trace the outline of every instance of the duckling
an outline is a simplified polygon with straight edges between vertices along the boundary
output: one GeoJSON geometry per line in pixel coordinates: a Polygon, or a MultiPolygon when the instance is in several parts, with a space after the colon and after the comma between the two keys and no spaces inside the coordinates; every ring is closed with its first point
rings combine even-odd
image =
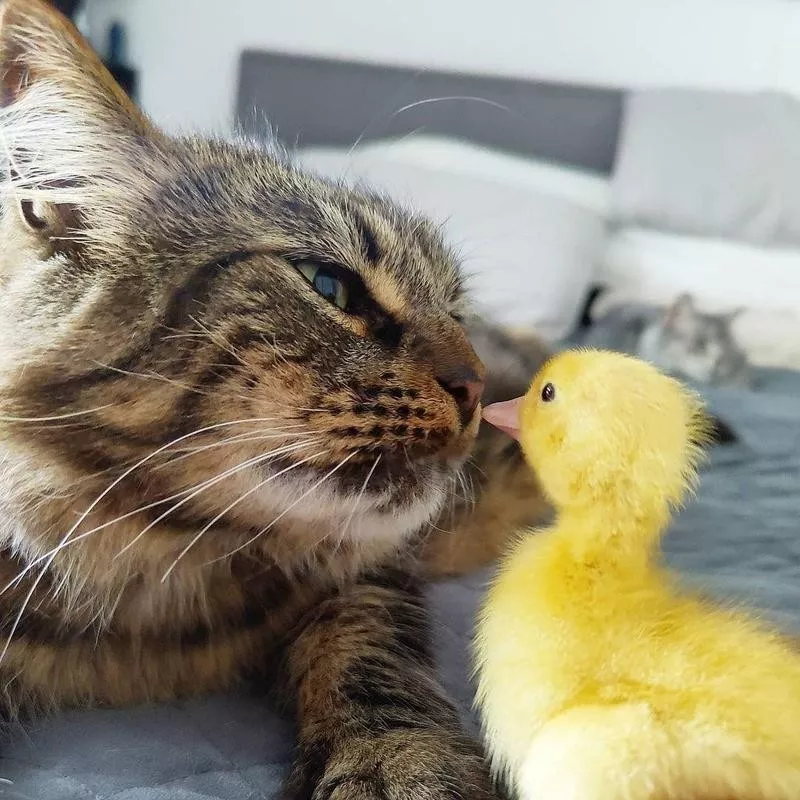
{"type": "Polygon", "coordinates": [[[598,351],[568,351],[545,363],[525,397],[486,407],[484,418],[518,439],[557,515],[554,524],[540,531],[523,533],[501,565],[478,619],[476,642],[477,703],[494,768],[524,800],[794,800],[800,799],[800,657],[788,640],[747,614],[714,603],[687,590],[662,563],[659,543],[672,514],[693,487],[710,427],[698,397],[648,364],[621,354],[598,351]]]}

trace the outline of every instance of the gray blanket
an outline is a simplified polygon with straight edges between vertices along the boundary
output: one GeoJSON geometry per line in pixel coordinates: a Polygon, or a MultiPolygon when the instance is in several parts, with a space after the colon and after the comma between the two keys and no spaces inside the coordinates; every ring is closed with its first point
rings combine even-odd
{"type": "MultiPolygon", "coordinates": [[[[15,734],[0,760],[0,799],[5,800],[249,800],[275,797],[291,750],[292,731],[260,702],[248,697],[229,696],[157,707],[118,711],[72,713],[15,734]]],[[[757,392],[719,391],[708,393],[713,407],[733,424],[743,438],[738,446],[717,450],[703,476],[699,497],[676,521],[666,543],[670,561],[691,580],[723,597],[752,603],[783,627],[800,630],[800,373],[766,373],[757,392]]],[[[438,657],[443,679],[462,706],[468,724],[475,724],[470,714],[467,650],[474,610],[488,574],[432,587],[431,594],[436,613],[438,657]]]]}

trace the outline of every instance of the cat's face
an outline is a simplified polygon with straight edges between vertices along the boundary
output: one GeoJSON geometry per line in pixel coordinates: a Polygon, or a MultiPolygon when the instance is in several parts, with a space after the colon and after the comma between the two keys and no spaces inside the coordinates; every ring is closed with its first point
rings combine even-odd
{"type": "Polygon", "coordinates": [[[256,145],[169,139],[151,128],[109,83],[95,61],[70,31],[53,29],[51,20],[36,3],[33,11],[3,25],[4,52],[24,73],[7,70],[2,127],[14,164],[3,210],[4,251],[0,261],[0,413],[25,418],[63,417],[58,424],[12,424],[6,434],[76,480],[103,470],[110,482],[139,462],[109,496],[124,508],[123,492],[150,500],[176,495],[184,502],[168,517],[216,528],[231,524],[255,533],[276,522],[333,520],[343,536],[400,535],[429,519],[438,508],[452,472],[468,455],[479,423],[483,368],[468,342],[460,320],[465,312],[461,276],[452,256],[429,221],[403,212],[386,200],[310,177],[256,145]]]}
{"type": "Polygon", "coordinates": [[[708,383],[713,377],[715,370],[723,355],[723,342],[719,335],[720,332],[712,320],[701,319],[697,317],[678,327],[668,323],[661,326],[661,336],[660,345],[662,352],[662,358],[668,362],[670,370],[677,370],[695,380],[708,383]]]}
{"type": "Polygon", "coordinates": [[[734,315],[717,315],[701,313],[695,306],[690,296],[682,295],[664,312],[663,316],[645,329],[640,342],[641,354],[666,371],[702,383],[720,383],[731,382],[739,372],[744,373],[746,369],[745,357],[733,338],[731,328],[734,315]]]}

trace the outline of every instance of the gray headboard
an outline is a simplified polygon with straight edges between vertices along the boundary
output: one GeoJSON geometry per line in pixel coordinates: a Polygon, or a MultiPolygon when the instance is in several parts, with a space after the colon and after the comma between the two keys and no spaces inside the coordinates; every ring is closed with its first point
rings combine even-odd
{"type": "Polygon", "coordinates": [[[241,57],[237,104],[238,125],[246,133],[263,135],[267,120],[274,133],[289,146],[338,146],[348,148],[357,141],[400,136],[417,130],[466,139],[507,152],[552,160],[608,174],[613,165],[622,114],[624,93],[617,90],[376,65],[246,50],[241,57]]]}

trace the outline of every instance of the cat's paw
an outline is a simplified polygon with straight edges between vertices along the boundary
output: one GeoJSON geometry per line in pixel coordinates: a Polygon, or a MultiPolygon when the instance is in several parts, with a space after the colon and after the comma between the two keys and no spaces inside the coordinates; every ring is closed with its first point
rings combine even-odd
{"type": "Polygon", "coordinates": [[[302,749],[286,787],[286,797],[292,800],[496,800],[487,769],[478,747],[464,737],[448,731],[416,730],[400,730],[373,736],[367,735],[342,741],[326,760],[322,769],[302,749]]]}

